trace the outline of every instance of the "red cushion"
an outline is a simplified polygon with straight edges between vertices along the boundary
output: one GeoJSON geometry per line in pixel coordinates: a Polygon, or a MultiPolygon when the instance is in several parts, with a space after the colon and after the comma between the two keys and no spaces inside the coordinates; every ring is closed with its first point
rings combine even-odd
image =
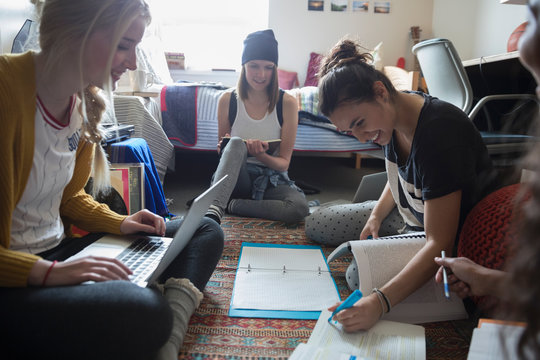
{"type": "MultiPolygon", "coordinates": [[[[468,215],[465,221],[461,232],[457,251],[457,255],[466,257],[479,264],[488,268],[497,269],[502,269],[509,254],[509,247],[515,240],[516,234],[515,227],[511,226],[515,204],[514,200],[520,188],[520,184],[516,184],[504,187],[490,194],[480,201],[471,211],[468,215]]],[[[474,296],[473,301],[484,310],[489,311],[493,305],[495,305],[494,299],[486,297],[480,298],[474,296]]]]}
{"type": "Polygon", "coordinates": [[[320,63],[322,56],[322,55],[311,51],[310,55],[310,59],[308,65],[306,79],[304,85],[305,86],[318,86],[318,79],[317,74],[319,70],[320,63]]]}
{"type": "Polygon", "coordinates": [[[281,89],[288,90],[293,88],[299,86],[298,75],[297,77],[297,72],[293,72],[284,70],[278,68],[278,80],[279,86],[281,89]]]}

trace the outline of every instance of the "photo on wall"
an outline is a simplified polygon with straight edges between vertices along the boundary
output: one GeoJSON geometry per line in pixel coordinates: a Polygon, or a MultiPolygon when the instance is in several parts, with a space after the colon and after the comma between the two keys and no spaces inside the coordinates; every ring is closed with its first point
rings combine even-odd
{"type": "Polygon", "coordinates": [[[377,13],[386,14],[390,13],[390,2],[388,1],[374,1],[374,13],[377,13]]]}
{"type": "Polygon", "coordinates": [[[363,1],[353,0],[352,3],[352,11],[355,12],[368,12],[369,8],[369,1],[363,1]]]}
{"type": "Polygon", "coordinates": [[[313,11],[323,11],[324,9],[324,0],[308,0],[308,10],[313,11]]]}
{"type": "Polygon", "coordinates": [[[331,0],[331,11],[343,12],[347,10],[348,2],[348,0],[331,0]]]}

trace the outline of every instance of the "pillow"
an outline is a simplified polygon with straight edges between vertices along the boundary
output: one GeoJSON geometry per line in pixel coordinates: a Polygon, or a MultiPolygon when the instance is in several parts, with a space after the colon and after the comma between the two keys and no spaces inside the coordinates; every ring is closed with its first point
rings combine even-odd
{"type": "Polygon", "coordinates": [[[306,79],[304,85],[305,86],[318,86],[318,79],[317,75],[319,68],[322,55],[311,51],[310,55],[310,59],[308,65],[306,79]]]}
{"type": "Polygon", "coordinates": [[[298,75],[297,77],[297,72],[293,72],[284,70],[278,68],[278,80],[279,86],[281,89],[288,90],[299,86],[298,75]]]}
{"type": "Polygon", "coordinates": [[[382,58],[383,54],[383,42],[380,42],[374,49],[371,53],[373,57],[373,62],[372,64],[374,68],[380,71],[384,70],[383,69],[383,62],[382,58]]]}
{"type": "MultiPolygon", "coordinates": [[[[513,184],[499,189],[488,195],[476,204],[474,208],[468,214],[461,231],[456,255],[466,257],[475,262],[488,268],[501,270],[512,251],[512,246],[515,242],[517,228],[513,226],[512,219],[520,219],[519,214],[514,214],[516,207],[515,199],[520,189],[520,184],[513,184]]],[[[483,297],[473,297],[472,299],[481,310],[488,313],[492,311],[497,303],[496,299],[489,296],[483,297]]],[[[526,201],[528,197],[526,195],[523,200],[526,201]]]]}
{"type": "Polygon", "coordinates": [[[393,66],[383,66],[383,72],[388,78],[394,86],[398,91],[407,90],[417,90],[412,88],[413,86],[410,72],[399,67],[393,66]]]}

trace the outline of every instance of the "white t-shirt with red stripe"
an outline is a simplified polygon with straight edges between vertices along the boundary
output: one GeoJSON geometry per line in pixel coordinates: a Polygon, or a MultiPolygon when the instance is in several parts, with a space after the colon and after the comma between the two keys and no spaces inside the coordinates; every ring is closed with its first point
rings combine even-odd
{"type": "Polygon", "coordinates": [[[24,192],[15,209],[12,216],[10,249],[36,254],[57,246],[64,237],[64,228],[60,216],[59,209],[63,191],[71,179],[74,171],[77,146],[81,135],[82,118],[77,110],[80,100],[73,95],[70,105],[69,120],[68,125],[63,125],[48,112],[38,97],[35,119],[35,140],[33,162],[31,171],[24,192]]]}

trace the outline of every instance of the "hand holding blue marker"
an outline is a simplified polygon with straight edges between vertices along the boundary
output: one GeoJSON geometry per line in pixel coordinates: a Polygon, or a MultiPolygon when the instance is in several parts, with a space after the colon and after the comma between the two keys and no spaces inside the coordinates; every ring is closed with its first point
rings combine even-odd
{"type": "Polygon", "coordinates": [[[361,299],[363,295],[361,291],[357,289],[357,290],[350,294],[348,298],[337,307],[333,312],[329,318],[328,321],[329,322],[331,321],[332,317],[340,311],[351,307],[359,300],[361,299]]]}
{"type": "MultiPolygon", "coordinates": [[[[448,281],[446,269],[443,265],[443,280],[444,290],[444,294],[447,299],[450,299],[450,297],[448,281]]],[[[445,259],[445,252],[443,249],[441,252],[441,258],[444,259],[445,259]]]]}

